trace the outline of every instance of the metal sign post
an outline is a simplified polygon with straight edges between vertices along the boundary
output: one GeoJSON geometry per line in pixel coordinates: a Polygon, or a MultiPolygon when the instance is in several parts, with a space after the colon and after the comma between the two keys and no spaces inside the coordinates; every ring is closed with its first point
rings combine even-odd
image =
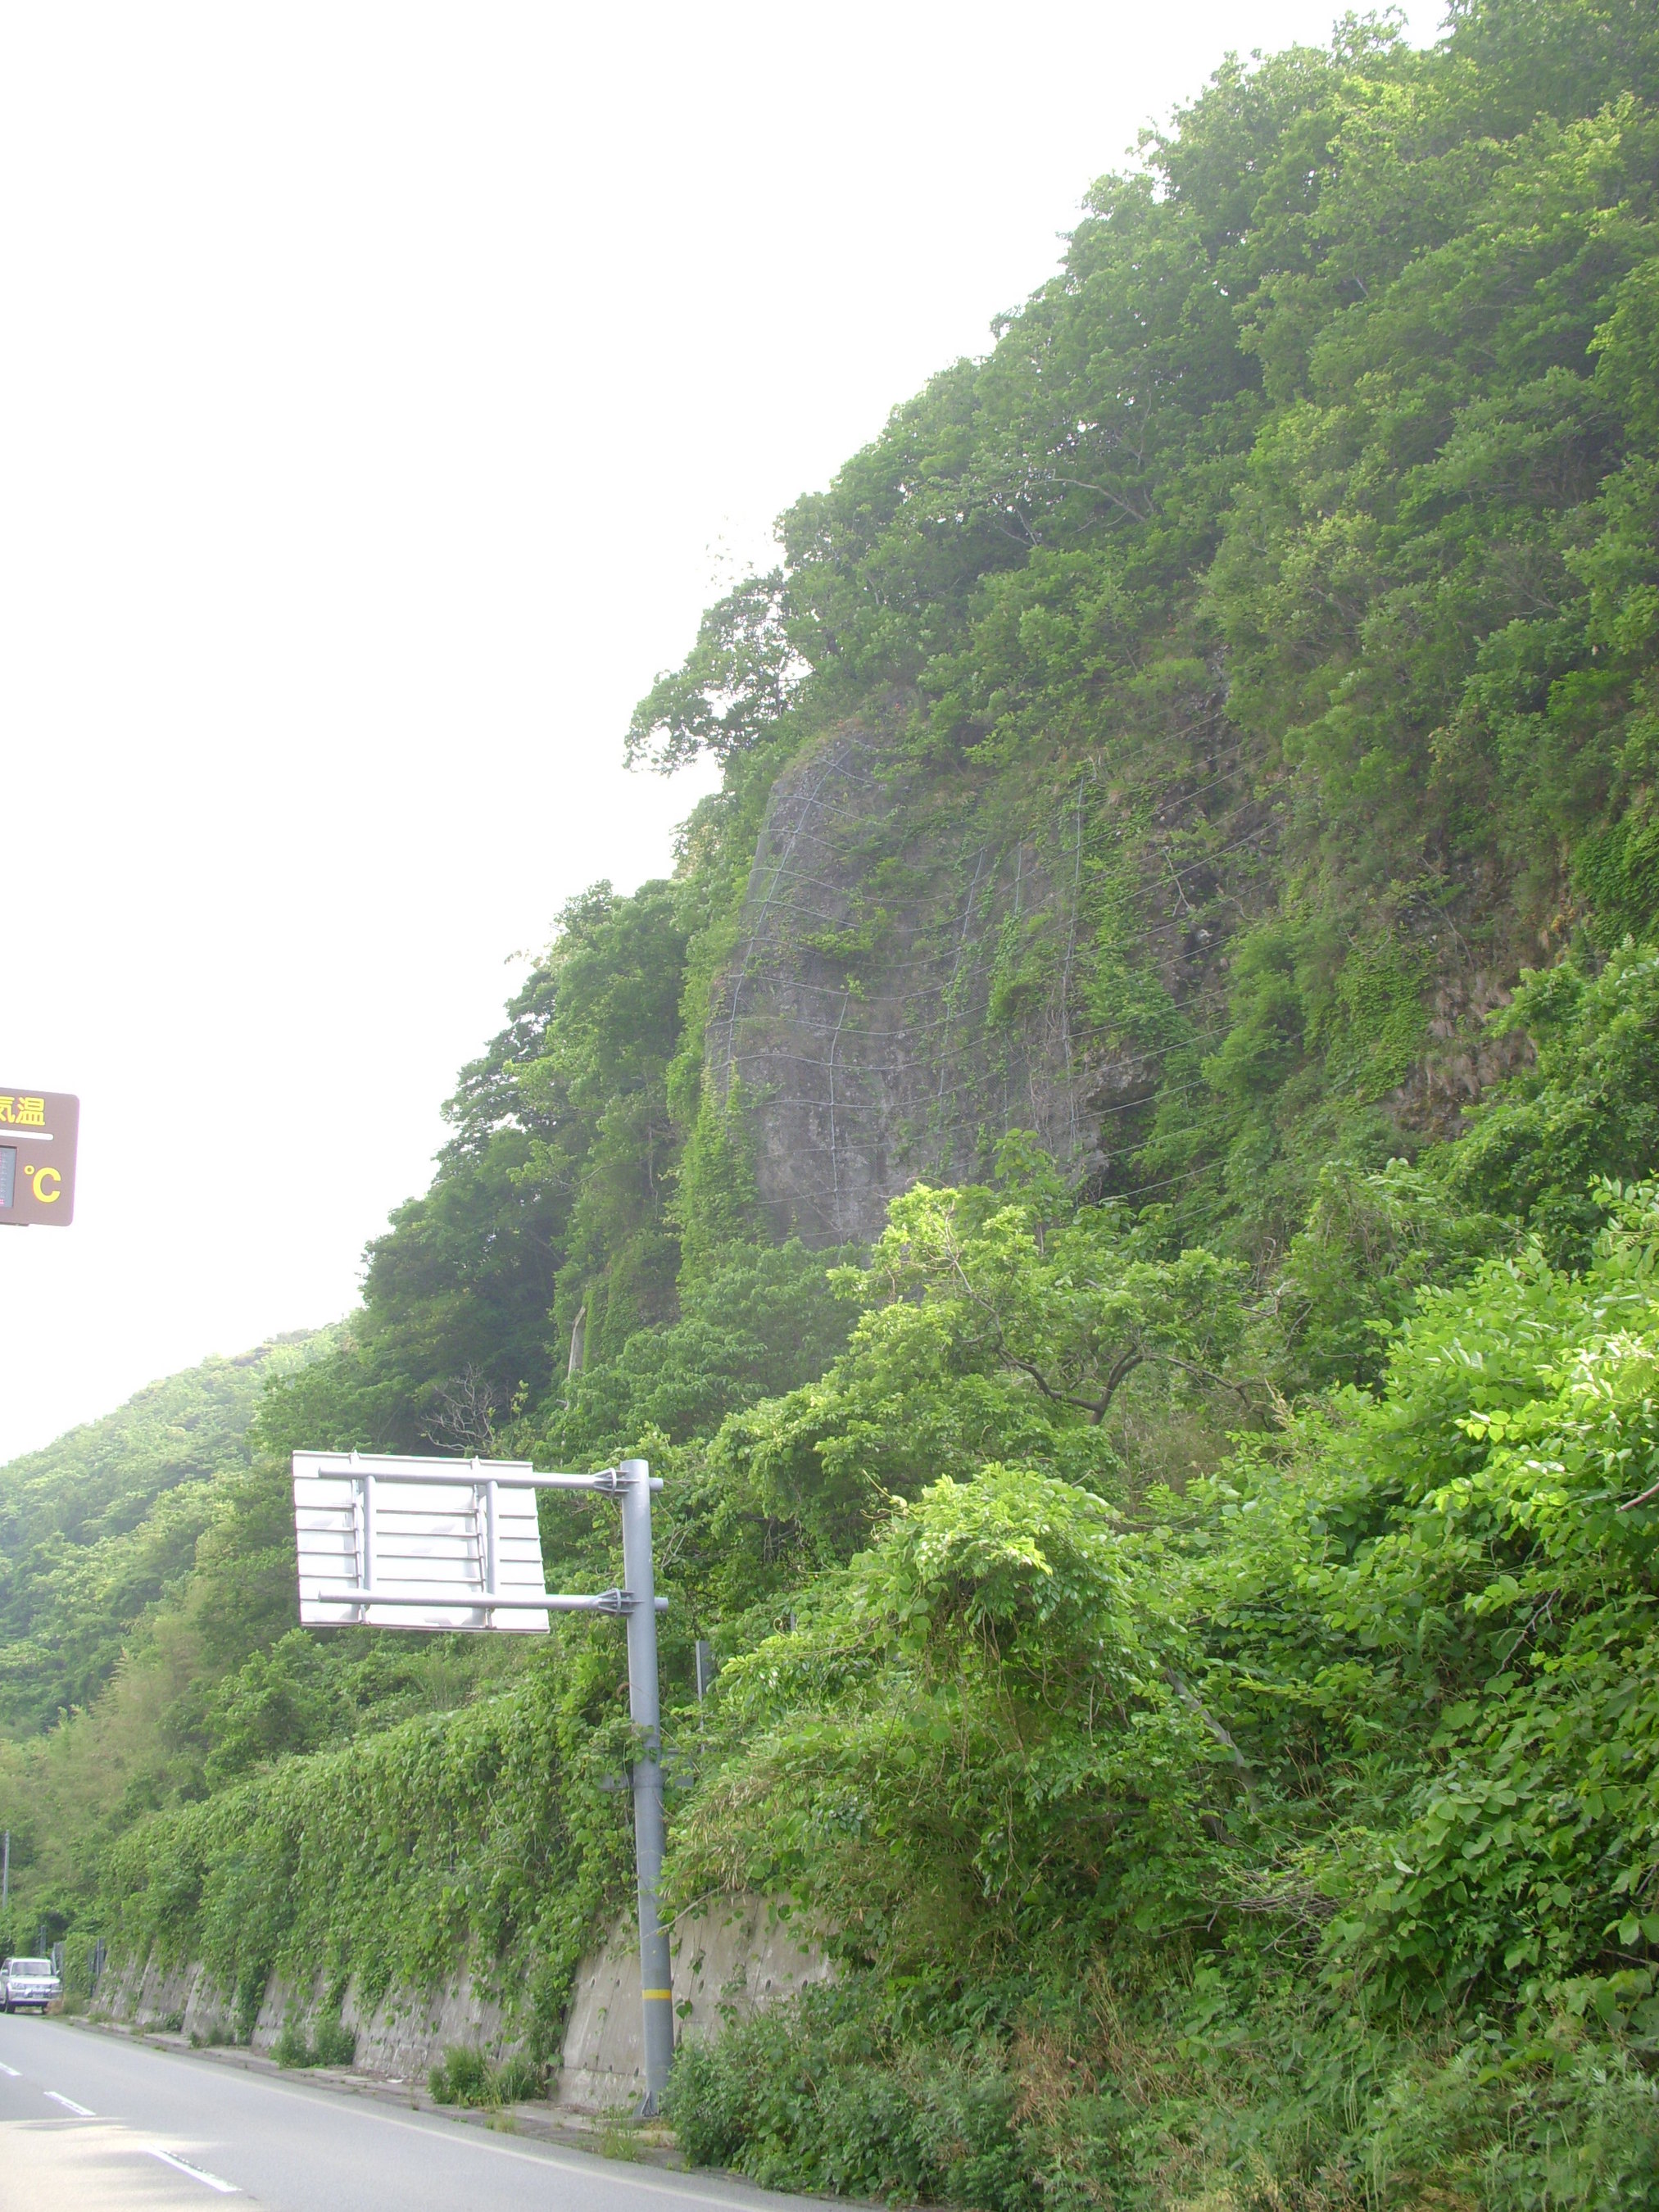
{"type": "Polygon", "coordinates": [[[660,1754],[659,1697],[648,1468],[645,1461],[626,1461],[618,1470],[628,1480],[621,1498],[624,1581],[636,1601],[627,1616],[630,1717],[642,1739],[632,1769],[641,1982],[642,2020],[647,2110],[654,2112],[674,2057],[672,1970],[668,1936],[659,1923],[658,1899],[665,1838],[660,1754]]]}
{"type": "Polygon", "coordinates": [[[674,2055],[672,1970],[667,1935],[659,1920],[657,1893],[665,1853],[656,1614],[668,1605],[654,1590],[649,1494],[662,1485],[641,1459],[592,1474],[537,1474],[527,1462],[456,1461],[351,1453],[295,1452],[293,1471],[301,1624],[314,1626],[371,1625],[406,1630],[530,1632],[546,1630],[553,1612],[586,1611],[619,1614],[627,1620],[630,1714],[641,1741],[633,1768],[645,2082],[642,2117],[658,2111],[674,2055]],[[622,1505],[624,1587],[592,1595],[553,1594],[545,1589],[534,1492],[545,1488],[614,1495],[622,1505]]]}
{"type": "Polygon", "coordinates": [[[0,1225],[69,1225],[73,1218],[79,1100],[73,1095],[17,1089],[0,1090],[0,1225]]]}

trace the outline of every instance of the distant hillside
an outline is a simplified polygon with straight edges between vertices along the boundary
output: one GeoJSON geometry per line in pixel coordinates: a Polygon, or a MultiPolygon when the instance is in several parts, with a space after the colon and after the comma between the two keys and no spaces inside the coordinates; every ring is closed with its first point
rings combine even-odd
{"type": "Polygon", "coordinates": [[[0,1468],[0,1729],[19,1734],[49,1725],[61,1708],[85,1703],[110,1675],[130,1626],[191,1564],[215,1476],[248,1465],[248,1431],[269,1377],[296,1370],[333,1346],[337,1331],[294,1332],[232,1358],[216,1358],[147,1387],[115,1411],[0,1468]]]}

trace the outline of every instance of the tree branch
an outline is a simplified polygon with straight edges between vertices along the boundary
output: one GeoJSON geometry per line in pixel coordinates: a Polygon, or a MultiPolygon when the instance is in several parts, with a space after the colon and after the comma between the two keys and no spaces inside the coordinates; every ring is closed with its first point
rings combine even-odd
{"type": "Polygon", "coordinates": [[[1200,1721],[1215,1740],[1224,1747],[1242,1776],[1244,1792],[1253,1811],[1260,1811],[1249,1766],[1230,1734],[1176,1671],[1166,1664],[1162,1670],[1164,1679],[1180,1699],[1200,1721]]]}

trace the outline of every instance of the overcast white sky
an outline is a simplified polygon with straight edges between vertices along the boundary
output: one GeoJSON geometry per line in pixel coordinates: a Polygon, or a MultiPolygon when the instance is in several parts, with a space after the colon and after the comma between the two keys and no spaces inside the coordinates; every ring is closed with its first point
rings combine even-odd
{"type": "Polygon", "coordinates": [[[83,1102],[76,1223],[0,1235],[0,1462],[108,1408],[151,1377],[340,1314],[354,1302],[363,1243],[428,1176],[453,1073],[494,1030],[515,952],[544,943],[560,903],[600,874],[627,888],[669,866],[672,830],[701,786],[623,775],[619,744],[633,702],[687,647],[729,556],[765,556],[770,518],[878,430],[886,412],[1048,274],[1085,185],[1214,66],[1224,51],[1327,36],[1332,0],[1120,0],[659,6],[253,4],[0,6],[0,691],[5,980],[0,993],[0,1085],[76,1091],[83,1102]]]}

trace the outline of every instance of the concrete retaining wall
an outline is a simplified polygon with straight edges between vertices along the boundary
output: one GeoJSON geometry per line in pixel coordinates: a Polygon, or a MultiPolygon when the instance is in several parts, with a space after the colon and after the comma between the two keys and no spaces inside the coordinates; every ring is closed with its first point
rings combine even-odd
{"type": "MultiPolygon", "coordinates": [[[[820,1948],[764,1899],[750,1895],[718,1900],[680,1918],[672,1936],[678,2041],[716,2036],[726,2022],[827,1977],[831,1970],[820,1948]]],[[[631,1916],[619,1922],[580,1967],[567,2024],[556,2098],[576,2109],[601,2110],[636,2104],[642,2089],[642,2043],[636,1929],[631,1916]]],[[[398,2081],[421,2081],[448,2047],[479,2046],[495,2062],[519,2046],[497,2002],[486,1999],[462,1972],[427,1994],[393,1990],[372,2008],[360,2003],[355,1982],[348,1985],[340,2016],[357,2033],[356,2069],[398,2081]]],[[[162,1970],[151,1961],[108,1972],[96,1995],[97,2013],[139,2027],[174,2027],[206,2042],[230,2040],[235,2026],[234,2001],[198,1965],[162,1970]]],[[[308,1990],[272,1978],[251,2037],[254,2050],[269,2053],[292,2008],[309,2031],[324,2008],[325,1986],[320,1975],[308,1990]]]]}
{"type": "MultiPolygon", "coordinates": [[[[765,2006],[830,1974],[830,1965],[812,1937],[760,1897],[746,1895],[718,1900],[677,1921],[671,1937],[678,2044],[714,2037],[727,2021],[765,2006]]],[[[643,2090],[641,2010],[636,1926],[631,1917],[616,1923],[604,1946],[581,1963],[567,2023],[559,2094],[561,2102],[591,2110],[636,2103],[643,2090]]]]}
{"type": "MultiPolygon", "coordinates": [[[[355,1983],[349,1984],[340,2013],[344,2024],[357,2033],[356,2069],[394,2080],[421,2080],[450,2045],[480,2045],[495,2060],[517,2045],[517,2039],[503,2035],[501,2008],[476,1993],[464,1972],[423,1996],[395,1990],[372,2008],[360,2002],[355,1983]]],[[[153,1963],[106,1974],[97,1994],[97,2012],[142,2028],[179,2023],[183,2033],[207,2041],[231,2040],[235,2027],[234,2003],[199,1965],[162,1971],[153,1963]]],[[[320,1975],[310,1988],[295,1988],[274,1977],[266,1990],[250,2040],[253,2050],[269,2053],[293,2008],[309,2031],[325,2008],[325,1986],[320,1975]]]]}

